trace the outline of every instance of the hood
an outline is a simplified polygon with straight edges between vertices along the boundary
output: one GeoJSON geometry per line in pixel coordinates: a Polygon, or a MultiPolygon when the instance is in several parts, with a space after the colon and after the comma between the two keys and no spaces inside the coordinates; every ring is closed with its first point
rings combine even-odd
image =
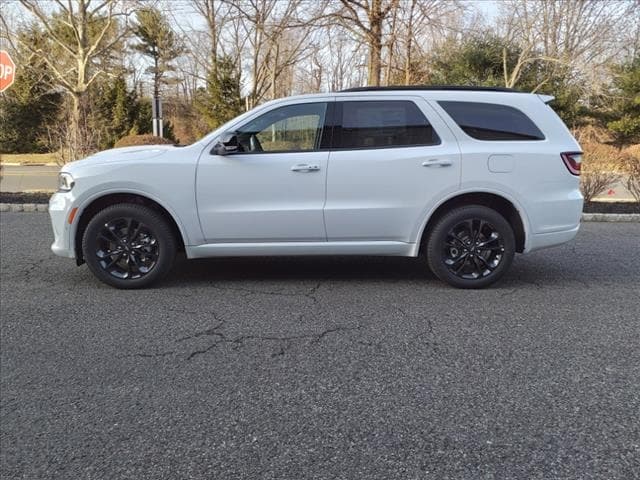
{"type": "Polygon", "coordinates": [[[116,148],[99,152],[83,159],[69,163],[64,167],[82,167],[90,164],[94,165],[106,163],[120,163],[135,160],[140,160],[152,158],[162,155],[168,151],[177,148],[173,145],[148,145],[146,146],[137,146],[116,148]]]}

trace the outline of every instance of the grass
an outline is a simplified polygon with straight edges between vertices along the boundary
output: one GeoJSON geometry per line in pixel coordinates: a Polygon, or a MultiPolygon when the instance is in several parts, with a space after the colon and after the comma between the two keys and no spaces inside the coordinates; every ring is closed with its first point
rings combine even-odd
{"type": "Polygon", "coordinates": [[[28,154],[0,154],[0,163],[5,163],[38,164],[53,163],[57,163],[59,156],[55,153],[44,153],[40,154],[34,153],[28,154]]]}

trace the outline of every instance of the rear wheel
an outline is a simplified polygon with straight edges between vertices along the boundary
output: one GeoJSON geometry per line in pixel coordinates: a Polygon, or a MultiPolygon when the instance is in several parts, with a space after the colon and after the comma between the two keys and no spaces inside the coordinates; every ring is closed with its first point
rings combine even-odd
{"type": "Polygon", "coordinates": [[[512,228],[506,219],[496,211],[484,206],[472,205],[454,209],[439,219],[431,231],[427,240],[426,253],[428,264],[433,273],[442,280],[457,288],[482,288],[490,285],[499,280],[511,265],[515,252],[515,236],[512,228]]]}
{"type": "Polygon", "coordinates": [[[176,252],[176,241],[169,224],[163,216],[150,208],[135,204],[117,204],[100,211],[90,221],[84,233],[82,245],[84,257],[89,268],[96,277],[105,283],[118,288],[127,289],[147,287],[167,274],[173,263],[176,252]]]}

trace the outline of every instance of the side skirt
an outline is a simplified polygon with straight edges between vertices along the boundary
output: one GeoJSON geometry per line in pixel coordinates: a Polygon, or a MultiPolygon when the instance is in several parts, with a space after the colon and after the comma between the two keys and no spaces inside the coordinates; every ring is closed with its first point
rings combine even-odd
{"type": "Polygon", "coordinates": [[[187,258],[227,257],[232,256],[291,256],[314,255],[363,255],[386,256],[418,256],[419,244],[388,241],[370,242],[354,241],[352,242],[276,242],[254,243],[217,243],[194,246],[186,246],[185,249],[187,258]]]}

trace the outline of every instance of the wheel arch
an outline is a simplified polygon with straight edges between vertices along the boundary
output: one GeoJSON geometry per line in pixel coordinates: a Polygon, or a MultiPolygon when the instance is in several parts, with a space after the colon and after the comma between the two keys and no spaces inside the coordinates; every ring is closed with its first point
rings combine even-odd
{"type": "Polygon", "coordinates": [[[179,251],[184,251],[185,247],[185,234],[173,215],[161,204],[148,196],[139,193],[123,192],[117,192],[115,193],[107,193],[92,199],[87,205],[83,207],[77,223],[74,238],[74,249],[76,256],[76,263],[79,265],[84,263],[82,248],[82,238],[87,226],[92,218],[99,212],[105,208],[113,205],[126,203],[142,205],[149,207],[159,213],[168,221],[177,242],[179,251]]]}
{"type": "Polygon", "coordinates": [[[480,205],[485,206],[494,210],[501,214],[509,223],[513,229],[516,241],[516,251],[520,253],[524,252],[526,248],[527,227],[523,215],[513,202],[502,195],[497,193],[482,191],[474,191],[459,194],[445,200],[435,208],[423,226],[420,236],[419,248],[421,253],[432,228],[436,223],[444,214],[454,208],[469,205],[480,205]]]}

